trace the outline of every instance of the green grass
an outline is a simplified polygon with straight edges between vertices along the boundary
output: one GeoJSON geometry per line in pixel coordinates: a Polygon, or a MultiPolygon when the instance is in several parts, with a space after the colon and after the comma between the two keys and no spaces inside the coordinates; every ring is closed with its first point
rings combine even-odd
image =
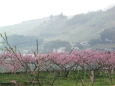
{"type": "MultiPolygon", "coordinates": [[[[89,82],[91,85],[91,82],[89,78],[89,72],[86,73],[86,77],[84,79],[84,74],[81,70],[79,73],[79,74],[76,72],[71,72],[68,77],[57,77],[56,82],[55,80],[54,86],[82,86],[81,83],[81,82],[80,78],[84,80],[85,86],[89,86],[89,82]]],[[[23,83],[29,81],[29,79],[32,77],[30,77],[26,74],[25,73],[17,74],[2,74],[1,72],[0,77],[0,83],[7,83],[11,81],[11,80],[15,80],[19,83],[23,83]]],[[[111,75],[113,76],[113,79],[112,84],[108,78],[108,76],[104,74],[105,75],[98,76],[96,73],[95,76],[95,81],[93,86],[111,86],[115,85],[115,74],[111,75]]],[[[46,74],[45,72],[46,76],[45,80],[47,80],[51,82],[52,80],[53,75],[51,73],[47,75],[47,72],[46,74]]],[[[20,85],[23,86],[34,86],[32,85],[20,85]]],[[[51,85],[45,84],[42,86],[49,86],[51,85]]],[[[42,73],[42,77],[43,75],[45,73],[42,73]]],[[[37,86],[39,85],[34,85],[37,86]]]]}
{"type": "Polygon", "coordinates": [[[2,74],[1,72],[0,77],[0,83],[6,83],[12,81],[10,80],[15,80],[19,82],[22,82],[27,81],[27,76],[28,78],[27,74],[2,74]]]}

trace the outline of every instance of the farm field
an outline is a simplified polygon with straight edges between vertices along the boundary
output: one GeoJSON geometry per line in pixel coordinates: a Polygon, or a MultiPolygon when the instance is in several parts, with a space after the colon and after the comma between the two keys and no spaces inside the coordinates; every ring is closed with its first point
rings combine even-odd
{"type": "Polygon", "coordinates": [[[1,54],[0,55],[0,69],[1,71],[3,66],[6,72],[1,72],[0,75],[0,86],[44,86],[114,86],[115,84],[115,55],[114,51],[108,52],[103,51],[85,50],[79,51],[63,52],[53,52],[45,54],[39,54],[31,55],[33,54],[28,55],[24,55],[20,53],[17,53],[12,50],[12,53],[11,51],[7,51],[1,54]]]}
{"type": "MultiPolygon", "coordinates": [[[[81,82],[80,78],[84,80],[84,86],[89,86],[90,83],[90,86],[114,86],[115,84],[115,74],[112,75],[112,82],[110,82],[110,80],[108,78],[107,74],[101,75],[99,76],[97,72],[96,74],[98,75],[95,75],[95,81],[93,85],[91,85],[91,82],[89,78],[89,72],[87,72],[85,79],[84,76],[84,72],[82,71],[78,71],[80,72],[78,76],[78,73],[75,71],[74,71],[70,73],[68,77],[56,77],[56,81],[55,81],[53,86],[83,86],[81,83],[81,82]]],[[[30,79],[29,81],[30,77],[26,74],[25,73],[15,74],[2,74],[1,72],[0,77],[0,84],[3,83],[7,83],[5,84],[10,83],[8,82],[15,80],[19,85],[20,86],[39,86],[37,83],[37,81],[34,82],[34,85],[33,85],[29,83],[30,79]]],[[[53,81],[49,78],[51,78],[48,74],[47,76],[49,77],[45,78],[45,79],[42,85],[40,86],[51,86],[50,83],[46,82],[45,80],[46,80],[50,82],[53,81]]],[[[15,85],[4,85],[6,84],[3,85],[4,84],[0,85],[1,86],[17,86],[15,85]]]]}

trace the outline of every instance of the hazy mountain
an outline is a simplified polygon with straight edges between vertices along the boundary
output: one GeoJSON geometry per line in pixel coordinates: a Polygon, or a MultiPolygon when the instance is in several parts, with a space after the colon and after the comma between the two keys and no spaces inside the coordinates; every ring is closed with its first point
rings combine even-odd
{"type": "MultiPolygon", "coordinates": [[[[42,46],[43,46],[48,43],[48,42],[53,41],[59,40],[68,42],[73,46],[77,45],[76,44],[76,43],[87,42],[91,42],[93,39],[93,42],[100,39],[101,40],[103,40],[102,35],[103,31],[105,31],[107,33],[105,30],[108,29],[114,28],[115,26],[115,7],[112,8],[105,11],[102,11],[90,12],[86,14],[78,14],[76,15],[71,18],[69,18],[61,13],[61,14],[55,16],[51,15],[51,16],[46,18],[33,20],[22,22],[22,23],[10,26],[0,27],[0,31],[1,33],[5,32],[9,35],[14,34],[19,34],[27,36],[35,36],[43,40],[43,42],[42,46]]],[[[102,43],[100,40],[99,43],[102,43]]],[[[115,31],[115,30],[111,30],[114,31],[115,31]]]]}
{"type": "Polygon", "coordinates": [[[41,19],[31,20],[22,22],[22,23],[17,24],[8,26],[0,27],[0,32],[2,33],[6,32],[8,35],[15,34],[29,35],[31,35],[31,31],[33,31],[33,29],[41,24],[46,21],[50,19],[48,18],[43,18],[41,19]]]}

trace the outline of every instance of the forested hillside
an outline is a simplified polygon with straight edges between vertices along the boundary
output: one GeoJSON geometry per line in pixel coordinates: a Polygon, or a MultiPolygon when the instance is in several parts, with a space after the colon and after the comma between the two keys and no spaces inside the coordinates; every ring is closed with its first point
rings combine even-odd
{"type": "MultiPolygon", "coordinates": [[[[78,14],[70,18],[66,16],[62,13],[58,15],[51,15],[48,17],[41,19],[32,20],[23,22],[22,23],[9,26],[0,27],[0,33],[2,33],[6,32],[10,38],[9,41],[11,38],[13,46],[14,45],[17,44],[17,47],[20,42],[18,43],[17,42],[20,37],[24,35],[25,39],[20,41],[22,42],[20,43],[25,43],[25,41],[30,42],[29,44],[27,43],[20,47],[27,47],[35,45],[35,43],[32,43],[31,40],[33,41],[37,39],[38,39],[40,43],[39,44],[41,50],[44,50],[44,46],[46,48],[56,49],[62,47],[66,47],[65,46],[63,46],[63,42],[64,43],[67,43],[68,46],[74,47],[85,48],[99,48],[99,45],[105,45],[109,48],[111,48],[110,45],[114,45],[115,41],[115,35],[114,37],[115,29],[115,7],[112,7],[112,8],[105,11],[101,11],[91,12],[84,14],[78,14]],[[62,45],[62,46],[59,44],[60,47],[52,47],[51,44],[56,42],[57,40],[61,42],[62,42],[62,45]],[[15,34],[15,37],[14,41],[11,37],[13,37],[14,35],[12,34],[15,34]],[[87,47],[86,46],[84,47],[83,44],[87,45],[87,47]],[[27,40],[32,39],[29,41],[27,40]],[[18,36],[16,36],[16,35],[20,35],[18,36]]],[[[55,46],[58,46],[58,44],[57,42],[55,46]]]]}

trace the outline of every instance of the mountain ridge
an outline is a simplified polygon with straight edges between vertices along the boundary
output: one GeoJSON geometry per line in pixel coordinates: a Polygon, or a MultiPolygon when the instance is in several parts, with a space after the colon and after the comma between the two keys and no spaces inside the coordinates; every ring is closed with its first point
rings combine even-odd
{"type": "Polygon", "coordinates": [[[45,18],[32,20],[28,21],[25,21],[19,24],[13,25],[12,26],[0,27],[0,32],[5,32],[9,35],[14,34],[19,34],[27,36],[35,36],[39,38],[44,40],[44,44],[51,41],[59,40],[73,43],[74,45],[79,42],[89,42],[94,39],[100,39],[101,37],[101,33],[107,29],[110,29],[115,27],[115,6],[105,11],[101,11],[101,10],[93,12],[91,12],[84,14],[79,14],[75,15],[71,18],[69,18],[61,13],[62,14],[56,15],[50,15],[50,16],[45,18]]]}

